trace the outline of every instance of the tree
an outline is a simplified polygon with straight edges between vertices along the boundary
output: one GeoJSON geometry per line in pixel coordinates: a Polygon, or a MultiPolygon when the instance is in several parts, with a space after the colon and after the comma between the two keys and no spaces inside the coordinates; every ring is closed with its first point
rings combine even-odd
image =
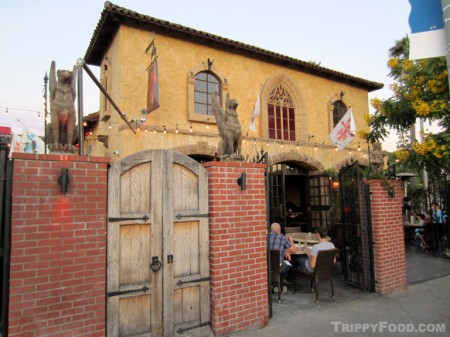
{"type": "Polygon", "coordinates": [[[445,57],[424,59],[414,61],[409,59],[409,40],[407,36],[400,40],[388,51],[389,55],[388,66],[390,70],[389,76],[395,80],[391,87],[394,95],[386,100],[375,98],[371,100],[371,104],[376,111],[368,120],[371,131],[366,135],[366,139],[371,142],[379,142],[387,136],[389,128],[396,130],[402,136],[401,141],[395,154],[403,163],[407,167],[411,167],[416,170],[426,168],[429,173],[437,175],[450,173],[450,114],[448,74],[446,61],[445,57]],[[434,134],[428,133],[421,135],[422,141],[417,140],[413,130],[418,116],[424,120],[436,123],[440,126],[442,131],[434,134]]]}

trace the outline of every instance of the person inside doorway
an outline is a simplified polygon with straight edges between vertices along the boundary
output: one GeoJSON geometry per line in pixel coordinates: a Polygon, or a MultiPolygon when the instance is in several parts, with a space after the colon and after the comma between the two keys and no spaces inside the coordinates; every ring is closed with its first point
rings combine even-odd
{"type": "Polygon", "coordinates": [[[291,254],[296,254],[297,250],[293,241],[292,237],[285,236],[281,232],[281,228],[280,224],[275,222],[271,226],[271,231],[269,235],[269,249],[276,249],[280,250],[280,257],[281,273],[283,274],[286,283],[292,283],[292,276],[290,272],[292,265],[290,262],[291,260],[291,254]]]}
{"type": "MultiPolygon", "coordinates": [[[[327,241],[327,231],[326,227],[319,227],[315,229],[316,238],[319,242],[317,244],[313,245],[311,249],[307,248],[305,250],[307,257],[304,256],[299,259],[300,268],[305,269],[310,272],[314,272],[315,264],[316,266],[317,256],[320,250],[326,250],[335,248],[334,243],[327,241]]],[[[334,263],[337,261],[335,257],[334,263]]]]}
{"type": "Polygon", "coordinates": [[[423,226],[416,229],[415,230],[416,237],[420,240],[421,248],[425,251],[429,249],[429,247],[427,243],[425,234],[426,232],[426,226],[428,226],[431,222],[431,217],[428,210],[427,212],[426,210],[425,214],[419,214],[419,216],[423,222],[423,226]]]}

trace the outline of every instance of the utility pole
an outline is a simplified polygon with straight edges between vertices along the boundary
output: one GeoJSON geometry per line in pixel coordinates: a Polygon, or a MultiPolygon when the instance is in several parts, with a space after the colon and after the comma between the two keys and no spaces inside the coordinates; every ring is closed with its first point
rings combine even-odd
{"type": "MultiPolygon", "coordinates": [[[[442,11],[443,15],[444,24],[446,52],[447,68],[449,76],[450,76],[450,24],[449,26],[450,18],[450,0],[441,0],[442,11]]],[[[448,77],[449,85],[449,89],[450,87],[450,77],[448,77]]]]}

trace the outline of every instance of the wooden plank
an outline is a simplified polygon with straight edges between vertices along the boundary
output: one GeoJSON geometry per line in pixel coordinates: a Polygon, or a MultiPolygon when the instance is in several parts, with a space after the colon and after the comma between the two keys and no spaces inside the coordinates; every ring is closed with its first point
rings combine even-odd
{"type": "MultiPolygon", "coordinates": [[[[210,276],[209,251],[209,218],[199,218],[199,222],[198,233],[199,237],[198,242],[199,266],[199,270],[202,278],[210,276]]],[[[199,187],[198,189],[200,214],[209,213],[208,182],[208,172],[199,164],[199,187]]],[[[202,323],[210,321],[210,282],[202,282],[200,286],[200,296],[199,300],[200,310],[200,322],[202,323]]],[[[205,337],[208,331],[210,331],[210,327],[203,327],[195,332],[205,337]]]]}
{"type": "Polygon", "coordinates": [[[121,226],[120,253],[120,285],[129,284],[140,284],[150,282],[150,269],[149,267],[151,262],[150,253],[150,224],[136,224],[134,225],[121,226]]]}
{"type": "Polygon", "coordinates": [[[164,315],[163,319],[164,329],[164,336],[175,336],[174,327],[174,264],[169,262],[169,255],[174,255],[173,239],[174,235],[173,230],[173,224],[174,220],[173,215],[175,189],[173,175],[174,177],[173,151],[165,151],[162,157],[163,186],[162,187],[163,191],[162,206],[163,211],[162,232],[161,241],[164,241],[162,254],[164,259],[163,263],[164,267],[162,272],[164,281],[162,295],[164,300],[163,303],[163,309],[164,315]]]}
{"type": "MultiPolygon", "coordinates": [[[[107,291],[110,292],[119,290],[119,264],[120,258],[119,254],[120,242],[120,233],[118,224],[108,222],[107,227],[108,234],[107,253],[107,291]]],[[[108,176],[108,216],[115,217],[120,216],[119,210],[120,206],[120,162],[118,163],[113,163],[109,169],[108,176]]],[[[114,337],[119,335],[119,297],[109,297],[107,300],[107,331],[108,337],[114,337]]]]}
{"type": "Polygon", "coordinates": [[[121,198],[120,205],[122,214],[131,213],[146,213],[150,212],[150,193],[151,185],[150,181],[151,171],[151,167],[150,162],[147,162],[130,169],[123,174],[121,180],[121,198]]]}
{"type": "Polygon", "coordinates": [[[138,336],[146,333],[150,333],[150,320],[151,314],[150,310],[151,295],[143,295],[120,299],[120,323],[119,321],[120,328],[118,336],[138,336]]]}
{"type": "MultiPolygon", "coordinates": [[[[151,189],[151,225],[151,257],[157,257],[162,264],[164,265],[162,258],[163,251],[162,250],[163,232],[162,228],[163,224],[163,180],[166,173],[164,170],[163,159],[163,151],[159,150],[154,150],[152,153],[153,162],[152,160],[151,189]]],[[[162,296],[163,288],[163,272],[161,271],[151,273],[151,286],[152,297],[151,306],[151,329],[152,337],[163,337],[163,300],[162,296]]]]}

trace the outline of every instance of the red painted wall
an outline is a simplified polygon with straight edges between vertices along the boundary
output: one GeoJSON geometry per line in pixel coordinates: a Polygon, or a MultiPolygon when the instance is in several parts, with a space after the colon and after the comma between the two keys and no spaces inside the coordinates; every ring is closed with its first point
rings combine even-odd
{"type": "Polygon", "coordinates": [[[211,324],[213,332],[217,335],[222,335],[234,331],[256,329],[267,325],[269,320],[268,311],[267,263],[266,242],[267,227],[266,222],[266,197],[265,188],[264,165],[233,162],[208,162],[203,165],[209,173],[210,227],[210,264],[211,286],[211,324]],[[241,190],[236,181],[244,171],[246,175],[246,190],[241,190]]]}
{"type": "Polygon", "coordinates": [[[406,261],[404,239],[404,233],[402,211],[402,202],[404,195],[400,180],[393,180],[389,181],[394,188],[395,194],[394,198],[389,197],[386,189],[380,180],[368,180],[367,183],[370,187],[371,197],[372,229],[374,248],[374,263],[376,286],[376,292],[381,294],[390,293],[407,287],[406,261]]]}
{"type": "Polygon", "coordinates": [[[10,299],[9,306],[9,336],[33,337],[42,336],[105,336],[106,242],[107,190],[107,167],[109,159],[105,158],[56,155],[38,155],[14,153],[13,189],[12,204],[10,299]],[[69,168],[70,183],[66,194],[61,193],[57,180],[61,172],[61,168],[69,168]]]}

